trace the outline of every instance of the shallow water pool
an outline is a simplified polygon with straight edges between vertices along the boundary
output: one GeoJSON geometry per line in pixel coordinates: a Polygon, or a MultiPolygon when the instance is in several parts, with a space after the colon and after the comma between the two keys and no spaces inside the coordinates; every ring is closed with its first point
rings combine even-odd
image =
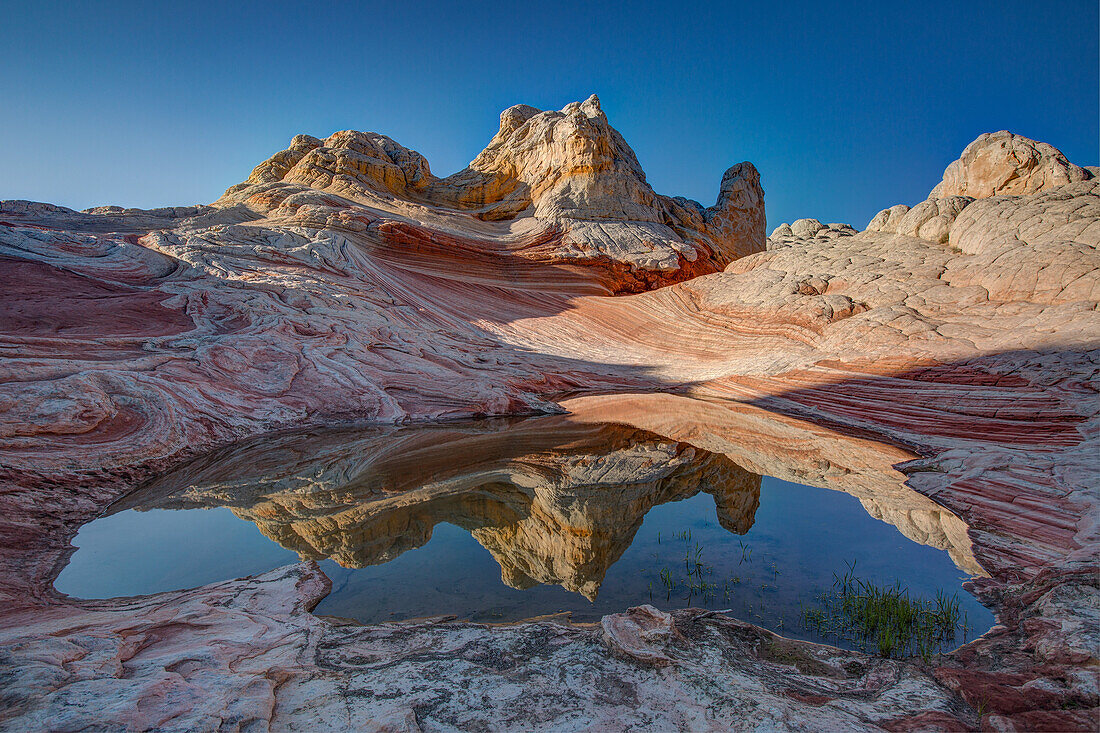
{"type": "Polygon", "coordinates": [[[870,516],[856,496],[751,473],[725,456],[637,429],[611,424],[575,424],[566,415],[387,430],[351,430],[286,434],[222,451],[149,483],[82,528],[73,543],[78,548],[55,582],[58,591],[81,598],[105,598],[186,588],[262,572],[302,559],[318,559],[334,587],[314,612],[371,623],[445,614],[476,621],[504,622],[563,612],[583,622],[645,602],[665,609],[691,606],[718,609],[789,636],[858,647],[860,641],[807,621],[807,612],[825,607],[837,576],[854,576],[876,587],[900,586],[911,599],[957,598],[960,622],[941,646],[948,648],[990,628],[993,615],[960,587],[969,575],[953,562],[968,553],[936,526],[938,514],[875,504],[877,511],[928,544],[917,543],[893,525],[870,516]]]}

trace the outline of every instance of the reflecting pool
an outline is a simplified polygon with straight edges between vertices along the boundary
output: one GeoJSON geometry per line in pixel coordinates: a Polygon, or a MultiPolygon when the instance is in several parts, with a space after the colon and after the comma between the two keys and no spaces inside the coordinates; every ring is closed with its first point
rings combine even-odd
{"type": "Polygon", "coordinates": [[[334,586],[314,612],[370,623],[439,615],[486,622],[504,622],[563,612],[587,622],[644,602],[664,609],[691,606],[718,609],[789,636],[852,645],[805,619],[845,573],[874,585],[901,587],[910,599],[956,596],[961,620],[947,647],[990,628],[993,615],[959,587],[977,568],[956,518],[906,489],[869,497],[763,476],[742,467],[729,456],[628,425],[575,420],[569,415],[515,419],[496,419],[411,428],[327,430],[269,436],[201,458],[140,488],[81,529],[73,543],[78,548],[54,584],[59,591],[81,598],[102,598],[186,588],[261,572],[302,559],[316,559],[334,586]]]}

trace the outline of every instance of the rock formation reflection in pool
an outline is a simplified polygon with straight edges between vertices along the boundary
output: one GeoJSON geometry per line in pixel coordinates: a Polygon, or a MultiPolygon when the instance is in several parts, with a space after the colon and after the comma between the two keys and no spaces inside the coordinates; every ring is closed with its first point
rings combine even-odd
{"type": "MultiPolygon", "coordinates": [[[[181,588],[254,573],[301,559],[320,560],[334,587],[315,612],[373,622],[446,614],[482,621],[508,621],[565,611],[582,622],[644,602],[661,607],[710,606],[790,635],[815,636],[798,625],[800,606],[831,585],[834,573],[854,559],[863,575],[884,582],[900,581],[916,596],[932,597],[939,588],[954,594],[967,574],[979,571],[963,539],[949,537],[944,516],[930,520],[912,507],[875,507],[881,517],[905,516],[909,535],[934,547],[918,545],[889,524],[874,519],[849,495],[760,475],[741,466],[728,455],[636,427],[563,415],[520,419],[499,419],[411,428],[331,430],[270,436],[209,455],[154,481],[114,505],[105,516],[83,528],[74,542],[79,548],[55,584],[60,591],[83,597],[110,597],[181,588]],[[943,551],[950,550],[964,572],[943,551]]],[[[993,620],[967,593],[958,592],[972,627],[985,631],[993,620]]],[[[909,490],[915,504],[928,501],[909,490]]]]}

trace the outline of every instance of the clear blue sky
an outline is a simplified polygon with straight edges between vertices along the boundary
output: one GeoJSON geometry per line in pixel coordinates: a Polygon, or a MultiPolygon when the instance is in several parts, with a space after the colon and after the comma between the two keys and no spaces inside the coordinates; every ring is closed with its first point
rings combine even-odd
{"type": "Polygon", "coordinates": [[[546,3],[440,2],[334,3],[0,2],[0,198],[29,198],[81,208],[106,203],[143,207],[211,201],[299,132],[321,136],[347,128],[380,131],[426,155],[436,175],[462,169],[496,132],[499,111],[517,102],[554,109],[597,92],[611,121],[634,148],[657,192],[713,203],[722,171],[745,158],[762,170],[770,226],[804,216],[863,225],[883,206],[920,201],[963,147],[981,132],[1007,129],[1049,142],[1081,165],[1098,164],[1100,73],[1097,0],[1060,2],[788,3],[546,3]]]}

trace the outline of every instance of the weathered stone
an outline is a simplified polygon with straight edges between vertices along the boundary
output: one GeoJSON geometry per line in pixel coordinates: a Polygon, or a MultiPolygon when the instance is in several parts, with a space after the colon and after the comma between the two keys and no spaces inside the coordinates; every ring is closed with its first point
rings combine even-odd
{"type": "Polygon", "coordinates": [[[502,112],[499,132],[465,170],[443,179],[433,176],[424,157],[379,134],[343,130],[323,140],[300,134],[290,146],[255,168],[246,182],[230,188],[216,207],[244,206],[269,218],[289,223],[311,224],[338,204],[333,195],[364,205],[377,212],[431,222],[445,216],[466,235],[494,239],[504,248],[518,247],[522,255],[542,261],[611,265],[613,289],[634,291],[720,269],[732,259],[764,249],[764,201],[757,170],[747,161],[729,168],[722,180],[716,205],[705,209],[694,201],[657,195],[648,184],[634,153],[608,121],[595,95],[582,103],[573,103],[558,112],[518,105],[502,112]],[[557,233],[554,245],[536,250],[523,246],[527,240],[557,233]]]}
{"type": "Polygon", "coordinates": [[[658,666],[666,666],[674,661],[663,651],[671,639],[674,627],[672,616],[648,604],[630,609],[622,613],[604,616],[601,622],[604,641],[611,649],[615,653],[643,663],[658,666]]]}
{"type": "Polygon", "coordinates": [[[910,209],[902,204],[882,211],[868,224],[867,230],[916,237],[940,244],[944,244],[948,242],[951,225],[958,215],[973,199],[969,197],[953,196],[945,198],[931,198],[910,209]]]}
{"type": "MultiPolygon", "coordinates": [[[[16,201],[0,205],[0,725],[10,729],[159,728],[1088,728],[1100,698],[1095,672],[1100,207],[1095,182],[1038,143],[1033,158],[1019,138],[976,147],[914,220],[916,236],[805,221],[776,229],[766,249],[728,262],[743,249],[736,238],[764,230],[754,170],[736,166],[709,209],[653,193],[594,100],[549,113],[512,108],[489,154],[458,177],[433,179],[423,159],[380,135],[340,134],[323,142],[301,137],[212,207],[86,212],[16,201]],[[617,422],[728,458],[749,471],[841,487],[911,536],[951,551],[959,565],[986,573],[971,586],[998,614],[998,627],[929,666],[915,660],[883,660],[781,638],[723,616],[689,611],[637,625],[633,647],[676,664],[655,667],[616,656],[601,640],[603,629],[546,622],[491,627],[451,622],[359,627],[318,619],[307,610],[326,592],[326,580],[313,565],[138,599],[62,599],[51,589],[77,529],[141,481],[196,454],[277,429],[363,419],[376,422],[561,410],[548,400],[578,390],[634,392],[564,403],[583,422],[584,400],[601,399],[617,422]],[[577,166],[575,179],[556,168],[537,178],[538,160],[577,166]],[[529,147],[525,131],[549,135],[547,145],[529,147]]],[[[500,554],[519,567],[532,555],[540,527],[500,540],[500,554]]],[[[743,507],[733,500],[726,513],[733,523],[743,507]]],[[[623,617],[608,622],[625,639],[623,617]]]]}
{"type": "Polygon", "coordinates": [[[949,164],[940,183],[929,193],[929,198],[943,198],[961,196],[979,199],[997,195],[1027,195],[1041,192],[1060,186],[1089,179],[1091,175],[1088,171],[1069,162],[1061,152],[1049,144],[1040,142],[1006,131],[1000,131],[981,135],[966,147],[959,159],[949,164]]]}
{"type": "Polygon", "coordinates": [[[793,222],[790,227],[793,236],[803,238],[813,236],[826,227],[821,222],[815,219],[800,219],[793,222]]]}
{"type": "Polygon", "coordinates": [[[868,224],[865,230],[891,233],[896,233],[898,223],[910,210],[909,206],[903,204],[899,204],[878,212],[868,224]]]}

